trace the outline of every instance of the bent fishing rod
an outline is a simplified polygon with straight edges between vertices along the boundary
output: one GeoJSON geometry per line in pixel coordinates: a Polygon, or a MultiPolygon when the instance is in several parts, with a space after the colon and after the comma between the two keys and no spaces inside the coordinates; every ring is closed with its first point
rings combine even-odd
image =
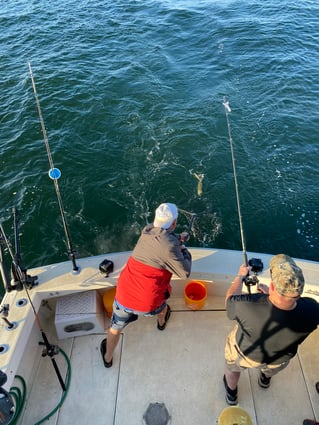
{"type": "Polygon", "coordinates": [[[76,252],[72,246],[70,234],[67,223],[63,206],[62,199],[59,188],[58,180],[61,176],[61,171],[57,168],[54,167],[53,161],[46,130],[37,93],[36,87],[34,79],[30,62],[28,62],[29,70],[30,75],[35,98],[42,131],[45,144],[50,167],[49,174],[50,179],[53,180],[55,188],[57,198],[62,220],[64,230],[66,238],[66,242],[69,256],[71,259],[73,267],[73,272],[76,273],[80,272],[80,268],[76,265],[76,252]]]}
{"type": "Polygon", "coordinates": [[[197,218],[197,214],[195,213],[191,213],[191,218],[189,222],[188,226],[186,230],[186,232],[190,234],[191,233],[193,229],[193,225],[196,218],[197,218]]]}
{"type": "Polygon", "coordinates": [[[232,111],[227,100],[225,96],[224,98],[223,104],[225,111],[226,119],[227,123],[229,139],[231,153],[233,172],[234,181],[236,197],[238,215],[242,247],[243,256],[244,264],[247,266],[251,266],[251,269],[254,274],[253,276],[247,276],[244,281],[248,288],[250,293],[250,286],[258,284],[257,274],[263,270],[263,264],[261,260],[257,258],[253,258],[248,261],[244,234],[240,202],[238,185],[236,167],[234,150],[233,146],[233,142],[229,117],[229,113],[232,111]]]}
{"type": "Polygon", "coordinates": [[[180,208],[179,207],[179,211],[183,213],[186,216],[190,215],[190,218],[187,227],[185,225],[185,232],[189,234],[193,233],[193,229],[195,220],[198,216],[197,214],[193,212],[191,213],[187,211],[180,208]]]}

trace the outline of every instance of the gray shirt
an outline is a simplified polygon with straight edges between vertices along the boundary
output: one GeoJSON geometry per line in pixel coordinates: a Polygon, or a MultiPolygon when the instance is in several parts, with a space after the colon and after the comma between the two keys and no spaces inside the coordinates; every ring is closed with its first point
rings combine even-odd
{"type": "Polygon", "coordinates": [[[184,247],[182,247],[178,235],[173,232],[154,226],[150,224],[143,229],[140,237],[132,253],[132,257],[141,263],[160,269],[165,269],[176,275],[181,279],[185,279],[189,277],[191,270],[191,264],[192,260],[190,252],[184,247]]]}

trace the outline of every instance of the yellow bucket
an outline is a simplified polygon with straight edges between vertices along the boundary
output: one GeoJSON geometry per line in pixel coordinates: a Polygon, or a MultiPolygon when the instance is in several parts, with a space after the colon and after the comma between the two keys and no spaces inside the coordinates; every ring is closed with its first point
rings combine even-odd
{"type": "Polygon", "coordinates": [[[112,306],[113,306],[114,299],[116,290],[116,287],[112,287],[104,292],[103,297],[103,302],[106,313],[109,318],[111,318],[113,310],[112,306]]]}
{"type": "Polygon", "coordinates": [[[202,309],[205,303],[207,296],[207,291],[206,287],[204,283],[199,281],[192,281],[187,283],[184,289],[184,293],[185,301],[187,307],[192,310],[198,310],[202,309]]]}
{"type": "Polygon", "coordinates": [[[252,420],[247,412],[243,409],[237,406],[231,406],[225,408],[220,415],[218,419],[218,425],[227,425],[231,424],[244,425],[253,425],[253,424],[252,420]]]}

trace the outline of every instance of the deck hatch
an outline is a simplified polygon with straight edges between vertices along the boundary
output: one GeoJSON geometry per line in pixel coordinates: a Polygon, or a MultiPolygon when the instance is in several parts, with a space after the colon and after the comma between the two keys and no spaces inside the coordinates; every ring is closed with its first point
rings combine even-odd
{"type": "Polygon", "coordinates": [[[143,416],[144,421],[146,425],[168,425],[170,420],[170,416],[168,411],[164,403],[160,403],[156,402],[154,403],[150,403],[146,411],[143,416]]]}

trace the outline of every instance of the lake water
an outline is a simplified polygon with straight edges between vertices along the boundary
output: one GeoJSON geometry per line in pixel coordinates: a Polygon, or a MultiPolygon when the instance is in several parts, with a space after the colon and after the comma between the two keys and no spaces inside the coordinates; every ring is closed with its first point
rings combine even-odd
{"type": "Polygon", "coordinates": [[[115,1],[32,1],[16,0],[9,2],[1,1],[0,18],[2,36],[0,40],[1,121],[0,220],[13,246],[12,207],[19,209],[22,259],[28,268],[67,259],[65,238],[53,181],[48,178],[49,164],[28,67],[31,64],[54,165],[63,172],[58,185],[73,245],[80,257],[133,248],[142,227],[153,218],[153,211],[160,202],[174,202],[181,208],[179,229],[184,230],[192,212],[197,214],[190,245],[242,250],[229,137],[223,100],[226,95],[232,110],[229,117],[234,150],[244,234],[247,251],[274,253],[284,252],[294,257],[317,260],[319,247],[318,164],[319,33],[318,28],[319,3],[310,0],[294,1],[167,0],[115,1]],[[204,174],[202,197],[198,195],[195,173],[204,174]]]}

